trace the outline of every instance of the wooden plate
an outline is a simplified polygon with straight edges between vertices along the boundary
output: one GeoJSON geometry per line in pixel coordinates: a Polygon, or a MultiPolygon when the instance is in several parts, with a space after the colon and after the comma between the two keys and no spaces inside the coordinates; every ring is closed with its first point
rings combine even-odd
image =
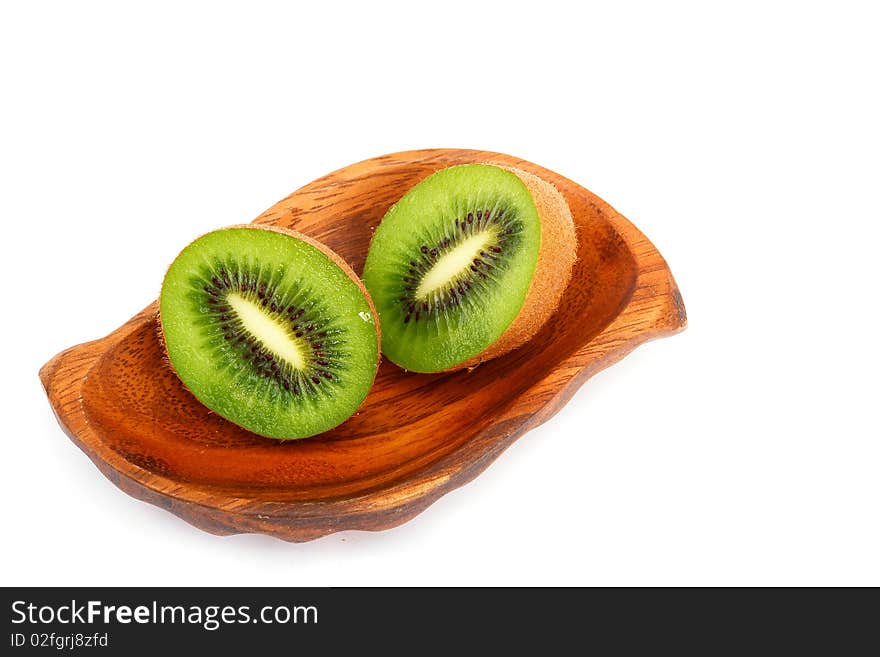
{"type": "Polygon", "coordinates": [[[456,164],[484,161],[511,164],[554,182],[570,203],[578,231],[578,261],[557,313],[528,345],[471,371],[437,375],[407,374],[389,362],[381,364],[376,383],[358,414],[333,431],[302,441],[281,442],[258,437],[211,413],[186,391],[164,361],[157,335],[155,302],[107,337],[66,350],[47,363],[39,374],[61,427],[111,481],[128,494],[168,510],[200,528],[216,534],[256,532],[300,542],[345,529],[380,530],[399,525],[418,514],[445,493],[473,479],[519,436],[551,417],[591,375],[618,360],[644,341],[680,331],[686,324],[685,308],[671,273],[657,250],[632,224],[592,193],[555,173],[510,156],[475,150],[437,149],[390,154],[348,166],[303,187],[262,214],[256,221],[291,228],[320,239],[361,272],[372,232],[386,211],[408,188],[437,169],[456,164]]]}

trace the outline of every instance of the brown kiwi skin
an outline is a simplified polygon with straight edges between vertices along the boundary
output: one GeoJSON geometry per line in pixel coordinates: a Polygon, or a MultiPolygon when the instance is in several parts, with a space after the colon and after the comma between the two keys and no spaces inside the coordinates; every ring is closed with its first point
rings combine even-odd
{"type": "MultiPolygon", "coordinates": [[[[377,336],[377,360],[373,375],[374,380],[378,371],[381,360],[381,328],[378,318],[378,314],[369,292],[359,277],[344,259],[324,244],[308,236],[293,230],[281,228],[276,226],[255,224],[236,224],[211,231],[242,228],[272,231],[283,234],[302,240],[316,248],[338,265],[343,271],[360,289],[367,301],[373,318],[377,336]]],[[[156,324],[163,351],[163,359],[175,374],[183,387],[192,394],[175,370],[171,361],[167,354],[167,345],[162,327],[160,313],[157,309],[156,318],[156,324]]],[[[360,409],[366,400],[361,403],[360,409]]],[[[191,241],[197,241],[198,237],[191,241]]]]}
{"type": "Polygon", "coordinates": [[[531,193],[538,211],[541,224],[541,244],[534,274],[522,306],[518,314],[497,340],[477,355],[443,371],[447,372],[476,367],[486,361],[504,354],[526,343],[539,331],[556,309],[569,280],[576,259],[577,239],[575,225],[567,201],[554,185],[531,173],[507,165],[485,162],[487,164],[505,169],[517,175],[531,193]]]}

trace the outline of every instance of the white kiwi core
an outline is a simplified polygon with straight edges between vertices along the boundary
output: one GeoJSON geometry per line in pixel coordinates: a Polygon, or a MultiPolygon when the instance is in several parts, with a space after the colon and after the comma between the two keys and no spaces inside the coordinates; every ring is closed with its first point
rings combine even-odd
{"type": "Polygon", "coordinates": [[[483,249],[487,247],[496,237],[496,231],[489,229],[470,236],[465,239],[448,252],[441,256],[421,280],[415,292],[415,298],[419,300],[426,300],[433,293],[443,288],[467,270],[483,249]]]}
{"type": "Polygon", "coordinates": [[[295,369],[305,369],[306,361],[303,346],[281,323],[269,315],[259,306],[246,298],[235,293],[230,293],[227,297],[228,302],[241,321],[245,329],[269,351],[277,357],[286,361],[295,369]]]}

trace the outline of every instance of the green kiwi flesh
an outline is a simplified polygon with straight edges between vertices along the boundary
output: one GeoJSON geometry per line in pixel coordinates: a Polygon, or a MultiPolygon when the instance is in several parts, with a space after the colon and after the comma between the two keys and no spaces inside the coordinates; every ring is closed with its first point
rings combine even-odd
{"type": "Polygon", "coordinates": [[[484,351],[501,336],[522,309],[537,264],[541,242],[541,223],[534,199],[520,178],[506,169],[486,164],[467,164],[440,170],[414,186],[387,213],[373,235],[362,277],[376,305],[382,328],[382,352],[392,361],[405,369],[420,372],[435,372],[454,368],[484,351]]]}
{"type": "Polygon", "coordinates": [[[356,411],[372,385],[378,363],[378,335],[370,300],[352,272],[344,270],[332,252],[294,233],[251,227],[234,227],[213,231],[195,240],[178,255],[166,274],[160,297],[160,325],[169,361],[186,387],[206,406],[228,420],[258,434],[272,438],[289,439],[316,435],[341,423],[356,411]]]}

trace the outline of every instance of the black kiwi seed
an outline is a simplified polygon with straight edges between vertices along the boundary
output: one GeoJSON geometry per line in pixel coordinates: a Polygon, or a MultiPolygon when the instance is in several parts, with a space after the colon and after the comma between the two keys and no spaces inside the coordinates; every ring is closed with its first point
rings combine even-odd
{"type": "Polygon", "coordinates": [[[517,240],[516,235],[520,229],[515,212],[506,217],[503,209],[492,209],[476,208],[461,215],[454,221],[452,235],[440,237],[436,247],[429,248],[424,242],[418,246],[422,260],[407,260],[400,279],[402,286],[399,298],[404,323],[432,318],[438,321],[439,313],[444,307],[460,306],[465,295],[470,290],[478,291],[484,289],[488,277],[485,270],[496,268],[503,269],[506,263],[501,257],[506,245],[513,245],[517,240]],[[471,261],[462,272],[451,280],[445,294],[442,289],[437,297],[426,301],[414,299],[421,280],[430,270],[445,249],[454,248],[457,242],[471,236],[474,231],[487,230],[491,225],[498,226],[498,231],[493,242],[480,250],[478,256],[471,261]]]}
{"type": "Polygon", "coordinates": [[[331,347],[327,350],[323,343],[309,337],[323,338],[341,332],[308,296],[307,291],[292,287],[288,289],[280,288],[277,281],[284,277],[275,277],[269,282],[259,280],[263,273],[259,271],[228,271],[223,265],[215,264],[213,268],[208,267],[203,276],[193,280],[193,287],[203,296],[197,305],[215,321],[219,330],[214,336],[228,346],[222,352],[224,358],[236,359],[229,364],[236,370],[250,370],[253,375],[274,382],[278,390],[295,398],[317,394],[315,388],[308,386],[303,387],[297,381],[300,377],[317,385],[323,381],[338,381],[337,371],[344,367],[340,355],[331,347]],[[303,370],[296,370],[270,352],[244,328],[238,315],[233,310],[227,298],[229,291],[238,294],[276,314],[276,321],[287,322],[292,335],[306,340],[302,345],[310,354],[303,370]]]}

